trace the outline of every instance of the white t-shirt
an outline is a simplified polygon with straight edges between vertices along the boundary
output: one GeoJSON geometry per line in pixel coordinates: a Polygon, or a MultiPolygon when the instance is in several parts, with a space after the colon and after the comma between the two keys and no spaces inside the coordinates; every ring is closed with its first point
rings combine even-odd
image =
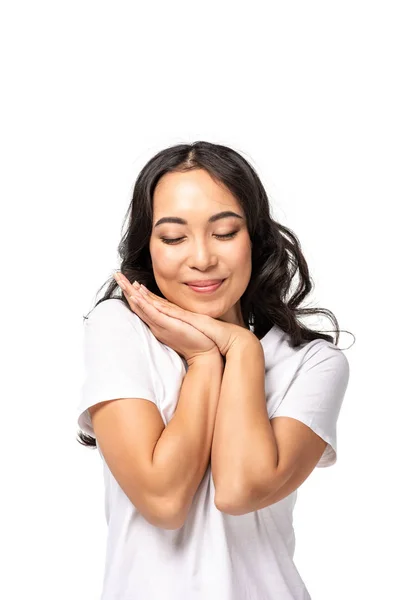
{"type": "MultiPolygon", "coordinates": [[[[103,464],[105,491],[105,510],[108,530],[102,600],[309,600],[310,596],[294,563],[295,536],[292,524],[292,515],[298,491],[263,509],[240,516],[228,515],[219,511],[214,504],[215,491],[210,465],[206,471],[193,500],[186,522],[180,529],[168,530],[153,526],[142,516],[118,485],[98,447],[103,464]]],[[[84,323],[84,353],[85,377],[77,413],[79,428],[94,437],[88,407],[105,400],[135,397],[144,398],[156,404],[166,426],[173,416],[187,365],[178,353],[158,340],[147,325],[119,299],[108,299],[95,306],[84,323]]],[[[276,325],[260,340],[264,350],[266,369],[265,380],[266,402],[269,417],[288,416],[302,421],[328,443],[317,467],[332,466],[337,460],[336,424],[349,378],[349,363],[344,353],[333,344],[322,339],[314,340],[294,349],[290,348],[287,334],[276,325]]]]}

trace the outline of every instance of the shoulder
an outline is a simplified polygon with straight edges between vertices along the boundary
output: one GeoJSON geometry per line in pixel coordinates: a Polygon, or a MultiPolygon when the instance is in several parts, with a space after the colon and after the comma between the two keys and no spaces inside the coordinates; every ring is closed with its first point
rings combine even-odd
{"type": "Polygon", "coordinates": [[[117,298],[112,298],[100,302],[90,311],[84,322],[84,331],[88,334],[103,336],[109,336],[122,339],[128,337],[132,337],[132,333],[137,337],[142,337],[145,324],[123,301],[117,298]]]}
{"type": "Polygon", "coordinates": [[[309,372],[307,371],[330,373],[334,372],[345,378],[349,378],[350,365],[347,357],[343,351],[332,342],[320,338],[306,342],[296,347],[292,347],[290,343],[289,335],[276,326],[274,337],[275,343],[274,350],[276,362],[286,363],[288,360],[296,366],[297,374],[309,372]]]}
{"type": "Polygon", "coordinates": [[[319,339],[306,343],[305,348],[304,361],[307,366],[307,362],[311,366],[317,364],[326,362],[339,368],[344,370],[349,368],[349,363],[347,357],[342,350],[333,343],[323,339],[319,339]]]}
{"type": "Polygon", "coordinates": [[[275,325],[260,342],[269,355],[275,355],[277,361],[279,360],[283,362],[289,358],[295,360],[300,368],[306,370],[325,362],[335,366],[339,369],[344,371],[349,370],[349,363],[347,358],[343,351],[333,343],[321,338],[309,341],[295,347],[291,346],[289,334],[282,330],[279,326],[275,325]]]}
{"type": "Polygon", "coordinates": [[[90,312],[84,322],[88,324],[97,323],[125,323],[129,322],[136,326],[138,326],[141,321],[137,315],[127,307],[123,301],[117,298],[112,298],[99,302],[90,312]]]}
{"type": "Polygon", "coordinates": [[[350,367],[348,359],[344,352],[333,343],[323,339],[313,340],[304,345],[302,358],[300,368],[300,372],[305,374],[308,373],[329,385],[335,382],[335,385],[340,384],[347,386],[350,374],[350,367]]]}
{"type": "Polygon", "coordinates": [[[104,316],[109,315],[120,314],[124,314],[126,310],[128,312],[132,312],[128,308],[123,301],[117,298],[112,298],[103,300],[96,304],[94,308],[90,311],[87,318],[92,320],[99,317],[99,315],[104,316]]]}

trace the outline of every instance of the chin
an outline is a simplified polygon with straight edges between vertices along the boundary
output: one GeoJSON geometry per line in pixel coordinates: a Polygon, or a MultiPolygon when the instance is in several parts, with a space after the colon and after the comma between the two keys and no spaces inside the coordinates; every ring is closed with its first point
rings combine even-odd
{"type": "Polygon", "coordinates": [[[211,307],[208,309],[206,308],[201,311],[201,314],[217,319],[224,320],[223,318],[226,314],[227,310],[223,310],[213,309],[211,307]]]}

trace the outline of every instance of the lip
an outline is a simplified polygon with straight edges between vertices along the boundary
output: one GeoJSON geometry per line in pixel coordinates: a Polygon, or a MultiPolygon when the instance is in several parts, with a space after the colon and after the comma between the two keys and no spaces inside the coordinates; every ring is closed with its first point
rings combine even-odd
{"type": "Polygon", "coordinates": [[[216,284],[221,282],[224,280],[221,278],[217,279],[203,280],[192,280],[188,282],[185,282],[186,284],[198,287],[215,285],[216,284]]]}
{"type": "MultiPolygon", "coordinates": [[[[203,285],[199,286],[199,285],[190,284],[186,283],[187,286],[194,291],[200,293],[208,293],[213,292],[220,288],[226,279],[222,279],[224,280],[219,280],[215,283],[210,285],[205,286],[203,285]]],[[[200,283],[208,283],[203,281],[200,283]]],[[[210,281],[214,281],[216,280],[212,280],[210,281]]]]}

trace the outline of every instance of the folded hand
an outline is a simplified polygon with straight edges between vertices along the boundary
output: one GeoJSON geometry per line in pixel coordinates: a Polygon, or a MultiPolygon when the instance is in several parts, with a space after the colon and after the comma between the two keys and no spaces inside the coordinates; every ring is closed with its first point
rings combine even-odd
{"type": "Polygon", "coordinates": [[[142,285],[136,283],[130,284],[129,280],[120,273],[117,273],[115,277],[118,283],[121,282],[127,287],[124,293],[127,297],[136,291],[149,306],[163,314],[191,325],[212,340],[217,347],[222,356],[226,356],[230,348],[235,344],[254,335],[251,331],[244,328],[238,325],[218,320],[211,317],[183,309],[175,304],[154,294],[142,285]]]}

